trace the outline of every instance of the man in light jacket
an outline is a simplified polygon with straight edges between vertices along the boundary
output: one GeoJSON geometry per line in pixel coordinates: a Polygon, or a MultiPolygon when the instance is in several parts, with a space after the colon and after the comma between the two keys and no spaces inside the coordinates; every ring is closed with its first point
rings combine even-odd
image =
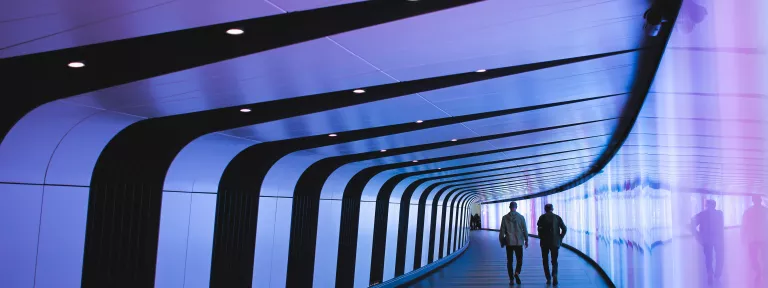
{"type": "Polygon", "coordinates": [[[519,277],[522,267],[523,253],[523,244],[526,249],[528,246],[528,233],[525,218],[517,212],[517,202],[511,202],[510,205],[511,212],[503,216],[501,223],[499,237],[501,247],[506,248],[507,266],[508,274],[510,278],[510,285],[514,285],[514,282],[521,285],[521,281],[519,277]],[[515,255],[516,265],[514,272],[514,274],[512,269],[513,257],[515,255]]]}

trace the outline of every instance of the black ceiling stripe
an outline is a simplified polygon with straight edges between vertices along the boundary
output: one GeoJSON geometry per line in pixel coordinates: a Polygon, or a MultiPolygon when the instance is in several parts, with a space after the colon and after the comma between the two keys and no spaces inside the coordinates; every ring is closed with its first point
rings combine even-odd
{"type": "MultiPolygon", "coordinates": [[[[619,51],[519,65],[490,69],[483,73],[469,72],[359,88],[365,89],[366,93],[361,95],[345,90],[263,102],[239,105],[233,112],[232,106],[185,114],[155,118],[138,122],[166,120],[159,122],[169,126],[182,125],[178,122],[194,123],[198,125],[194,131],[199,135],[286,118],[403,96],[411,94],[488,80],[538,70],[639,51],[644,49],[632,49],[619,51]],[[245,107],[252,109],[251,113],[239,113],[235,111],[245,107]]],[[[34,97],[16,97],[13,102],[0,106],[0,142],[15,123],[27,113],[38,106],[57,99],[41,99],[34,97]]],[[[49,87],[58,88],[58,83],[53,83],[35,78],[31,78],[34,82],[31,87],[49,87]]],[[[86,69],[73,71],[65,67],[66,71],[71,77],[55,78],[70,81],[74,74],[94,71],[86,69]]],[[[48,94],[33,94],[29,91],[21,91],[17,95],[50,95],[48,94]]],[[[90,83],[92,78],[88,74],[81,82],[90,83]]],[[[98,70],[98,75],[114,75],[98,70]]],[[[68,96],[88,92],[88,90],[79,91],[68,96]]],[[[50,62],[54,60],[45,60],[35,59],[34,61],[50,62]]],[[[110,59],[121,59],[109,54],[110,59]]],[[[112,66],[113,71],[123,71],[112,66]]],[[[9,65],[0,65],[1,69],[9,65]]],[[[156,126],[162,125],[155,122],[156,126]]],[[[173,128],[168,132],[173,133],[173,128]]]]}
{"type": "MultiPolygon", "coordinates": [[[[287,285],[292,286],[304,286],[312,284],[312,279],[297,277],[299,275],[311,275],[314,270],[314,262],[319,208],[320,194],[325,180],[338,168],[348,163],[416,152],[481,142],[491,140],[576,126],[613,120],[614,118],[540,128],[483,136],[423,144],[389,149],[384,153],[376,151],[325,158],[312,164],[302,173],[295,187],[294,202],[309,205],[299,210],[294,206],[291,222],[291,235],[304,235],[300,237],[291,237],[288,262],[287,285]]],[[[422,164],[490,154],[500,152],[539,146],[539,144],[510,148],[456,155],[420,160],[422,164]]],[[[377,277],[371,279],[371,283],[380,282],[384,280],[377,277]]]]}
{"type": "Polygon", "coordinates": [[[628,137],[637,119],[654,79],[675,24],[683,0],[671,0],[664,3],[668,12],[669,23],[663,25],[657,37],[645,37],[643,46],[652,48],[641,52],[638,61],[639,65],[636,75],[638,75],[633,83],[629,99],[622,113],[621,122],[614,133],[613,139],[609,142],[609,146],[597,160],[592,168],[583,174],[568,182],[555,188],[521,197],[491,201],[482,203],[495,203],[534,198],[557,193],[573,188],[584,183],[600,172],[611,160],[628,137]]]}
{"type": "Polygon", "coordinates": [[[339,91],[247,105],[253,112],[241,113],[235,108],[222,108],[186,114],[148,119],[133,124],[119,132],[105,147],[97,161],[91,180],[89,199],[89,211],[107,211],[105,207],[113,207],[113,213],[88,213],[83,266],[83,285],[104,287],[116,283],[139,286],[153,281],[156,261],[158,227],[163,184],[168,168],[178,153],[188,144],[198,137],[214,132],[302,115],[407,95],[420,92],[487,80],[540,69],[630,52],[618,52],[486,70],[485,74],[470,72],[369,87],[364,95],[355,94],[350,91],[339,91]],[[131,267],[119,267],[120,263],[142,263],[131,267]],[[124,231],[131,231],[133,238],[125,238],[124,231]],[[113,261],[112,257],[118,256],[127,261],[113,261]],[[112,241],[113,238],[126,241],[112,241]],[[107,279],[103,275],[113,275],[107,279]]]}
{"type": "Polygon", "coordinates": [[[0,74],[4,80],[4,90],[8,95],[27,96],[15,98],[13,103],[4,103],[0,108],[0,115],[14,113],[0,119],[0,143],[11,126],[27,113],[38,106],[55,100],[222,61],[354,30],[478,2],[483,0],[446,0],[442,1],[424,1],[416,3],[408,1],[365,1],[218,24],[139,37],[9,58],[0,59],[0,74]],[[246,33],[235,36],[224,33],[231,28],[243,29],[246,33]],[[86,63],[84,68],[70,69],[67,64],[74,61],[86,63]]]}
{"type": "MultiPolygon", "coordinates": [[[[325,135],[317,135],[256,144],[249,147],[237,154],[225,169],[219,182],[217,207],[213,248],[211,282],[216,283],[224,281],[233,286],[232,278],[247,284],[252,282],[253,257],[246,255],[253,255],[255,248],[259,196],[263,181],[270,168],[280,159],[296,151],[378,137],[456,124],[524,112],[624,95],[623,93],[595,97],[480,113],[431,120],[420,123],[412,122],[343,132],[337,137],[329,137],[325,135]],[[239,201],[220,201],[235,196],[239,201]],[[234,206],[221,206],[230,204],[234,206]]],[[[350,288],[354,283],[354,275],[337,279],[345,279],[350,288]]]]}

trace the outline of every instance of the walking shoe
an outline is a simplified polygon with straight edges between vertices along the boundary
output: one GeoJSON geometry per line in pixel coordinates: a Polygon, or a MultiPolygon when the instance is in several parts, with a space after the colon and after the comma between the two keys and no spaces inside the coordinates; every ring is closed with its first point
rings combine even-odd
{"type": "Polygon", "coordinates": [[[557,286],[558,285],[558,281],[557,277],[554,277],[553,285],[557,286]]]}
{"type": "Polygon", "coordinates": [[[518,274],[515,274],[514,278],[515,278],[516,283],[519,285],[521,284],[521,280],[518,274]]]}

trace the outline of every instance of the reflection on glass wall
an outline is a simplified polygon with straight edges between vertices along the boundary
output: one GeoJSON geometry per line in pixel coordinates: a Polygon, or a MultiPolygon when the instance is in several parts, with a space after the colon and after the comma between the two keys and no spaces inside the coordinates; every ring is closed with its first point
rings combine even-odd
{"type": "MultiPolygon", "coordinates": [[[[706,287],[711,284],[720,287],[765,287],[758,277],[768,260],[763,250],[767,241],[768,216],[765,197],[744,195],[719,195],[684,192],[676,192],[674,188],[662,186],[650,179],[637,179],[614,185],[606,185],[613,179],[607,171],[594,178],[586,184],[566,192],[540,198],[519,201],[518,211],[528,219],[530,231],[535,231],[535,221],[544,211],[544,204],[551,203],[570,229],[563,242],[580,250],[596,261],[619,287],[706,287]]],[[[482,222],[484,228],[498,229],[500,218],[509,211],[507,203],[482,205],[482,222]]]]}
{"type": "MultiPolygon", "coordinates": [[[[654,83],[631,133],[618,153],[602,172],[582,185],[564,192],[540,198],[519,201],[519,210],[532,226],[546,203],[554,204],[554,212],[562,216],[569,228],[564,242],[580,250],[593,259],[604,269],[618,287],[768,287],[768,189],[765,185],[768,125],[768,95],[768,58],[766,54],[768,35],[768,1],[758,0],[729,1],[711,0],[686,0],[654,83]]],[[[482,224],[484,228],[498,229],[500,218],[509,211],[507,203],[481,205],[482,224]]],[[[513,190],[509,193],[523,194],[537,191],[513,190]]]]}

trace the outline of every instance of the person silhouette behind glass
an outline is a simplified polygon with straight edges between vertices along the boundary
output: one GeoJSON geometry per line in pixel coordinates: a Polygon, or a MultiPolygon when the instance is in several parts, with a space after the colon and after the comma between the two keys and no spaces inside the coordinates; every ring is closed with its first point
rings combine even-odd
{"type": "Polygon", "coordinates": [[[713,200],[706,200],[705,210],[695,215],[692,220],[692,231],[698,241],[702,247],[704,252],[708,283],[712,283],[714,279],[718,279],[721,277],[724,264],[724,216],[722,211],[716,209],[716,202],[713,200]]]}
{"type": "Polygon", "coordinates": [[[507,265],[507,269],[510,280],[510,285],[514,285],[513,280],[518,284],[521,284],[521,280],[519,277],[522,268],[523,252],[523,246],[528,249],[528,234],[526,222],[524,217],[516,211],[518,206],[516,202],[511,202],[509,206],[511,210],[509,213],[503,216],[500,227],[499,240],[502,248],[506,248],[507,265]],[[513,256],[517,262],[514,272],[512,271],[513,256]]]}
{"type": "Polygon", "coordinates": [[[768,226],[768,208],[762,205],[762,198],[754,194],[752,201],[754,205],[747,209],[743,215],[741,231],[742,241],[747,246],[750,261],[750,265],[755,273],[755,279],[756,287],[760,287],[759,284],[762,280],[763,264],[762,266],[759,259],[765,259],[766,253],[768,249],[768,235],[766,235],[766,230],[768,226]]]}
{"type": "Polygon", "coordinates": [[[544,208],[545,210],[545,214],[541,215],[537,222],[538,232],[540,239],[540,245],[542,253],[544,272],[549,285],[554,278],[554,285],[558,285],[558,261],[559,249],[562,243],[563,238],[567,232],[567,228],[561,217],[553,213],[553,204],[546,204],[544,208]],[[552,272],[550,277],[550,272],[548,259],[551,252],[552,272]]]}

